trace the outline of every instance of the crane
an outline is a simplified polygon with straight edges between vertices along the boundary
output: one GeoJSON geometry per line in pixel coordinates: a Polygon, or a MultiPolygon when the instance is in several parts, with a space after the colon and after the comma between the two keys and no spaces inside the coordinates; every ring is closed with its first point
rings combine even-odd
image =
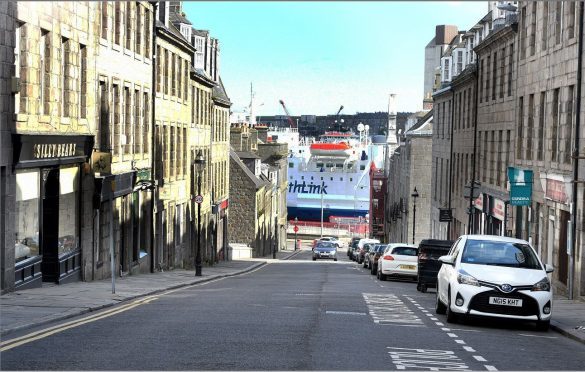
{"type": "Polygon", "coordinates": [[[344,108],[344,107],[345,106],[341,105],[337,113],[336,114],[337,130],[340,131],[342,130],[342,125],[341,121],[338,120],[341,112],[344,108]]]}
{"type": "Polygon", "coordinates": [[[279,102],[282,106],[286,114],[289,124],[290,128],[296,128],[296,125],[293,120],[283,100],[279,100],[279,102]]]}

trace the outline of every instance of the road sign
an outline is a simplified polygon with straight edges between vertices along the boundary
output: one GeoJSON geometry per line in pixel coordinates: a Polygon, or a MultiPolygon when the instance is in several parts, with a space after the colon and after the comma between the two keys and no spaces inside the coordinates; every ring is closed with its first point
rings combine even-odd
{"type": "Polygon", "coordinates": [[[203,196],[201,195],[197,195],[196,197],[195,195],[194,201],[199,204],[201,204],[203,201],[203,196]]]}
{"type": "Polygon", "coordinates": [[[295,225],[293,229],[294,232],[297,233],[299,229],[298,226],[295,225]]]}

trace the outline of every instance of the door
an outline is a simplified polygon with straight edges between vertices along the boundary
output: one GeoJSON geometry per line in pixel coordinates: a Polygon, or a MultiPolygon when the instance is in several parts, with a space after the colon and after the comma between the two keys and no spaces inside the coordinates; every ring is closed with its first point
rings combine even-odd
{"type": "Polygon", "coordinates": [[[59,239],[59,168],[47,169],[42,170],[42,197],[40,229],[40,242],[42,257],[42,261],[41,265],[43,281],[53,282],[57,282],[59,275],[59,248],[58,250],[59,239]]]}
{"type": "Polygon", "coordinates": [[[570,214],[565,211],[560,211],[559,239],[558,250],[558,275],[559,281],[566,285],[568,276],[568,265],[567,242],[568,222],[570,218],[570,214]]]}
{"type": "Polygon", "coordinates": [[[547,235],[547,258],[546,263],[555,266],[553,262],[553,256],[554,240],[555,224],[554,219],[549,219],[547,235]]]}

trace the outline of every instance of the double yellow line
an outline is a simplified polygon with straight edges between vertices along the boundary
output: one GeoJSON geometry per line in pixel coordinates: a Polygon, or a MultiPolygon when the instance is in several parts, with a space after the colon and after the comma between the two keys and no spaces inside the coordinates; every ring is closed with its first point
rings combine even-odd
{"type": "Polygon", "coordinates": [[[146,304],[154,300],[158,299],[158,296],[148,296],[131,302],[103,312],[76,320],[68,322],[16,338],[6,341],[0,343],[0,353],[22,345],[48,337],[54,334],[92,322],[106,318],[132,309],[141,305],[146,304]]]}

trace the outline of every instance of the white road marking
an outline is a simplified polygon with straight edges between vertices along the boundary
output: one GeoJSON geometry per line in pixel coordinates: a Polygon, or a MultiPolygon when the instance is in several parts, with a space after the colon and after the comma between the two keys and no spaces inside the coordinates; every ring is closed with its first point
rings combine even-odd
{"type": "Polygon", "coordinates": [[[346,315],[353,315],[364,316],[367,314],[365,313],[359,312],[355,312],[337,311],[326,311],[326,314],[346,315]]]}
{"type": "Polygon", "coordinates": [[[434,321],[437,321],[438,319],[434,317],[429,318],[434,321]]]}
{"type": "Polygon", "coordinates": [[[550,336],[542,336],[538,335],[524,334],[519,334],[520,336],[531,337],[542,338],[555,339],[558,337],[550,336]]]}
{"type": "Polygon", "coordinates": [[[468,346],[465,346],[463,347],[466,351],[471,352],[476,352],[473,348],[468,346]]]}
{"type": "Polygon", "coordinates": [[[453,371],[464,370],[468,370],[469,368],[461,359],[457,357],[453,351],[442,350],[415,349],[391,347],[386,348],[390,350],[389,353],[396,368],[400,370],[412,369],[419,370],[430,370],[434,371],[449,370],[453,371]]]}
{"type": "Polygon", "coordinates": [[[436,322],[436,325],[441,326],[445,325],[441,322],[436,322]]]}
{"type": "Polygon", "coordinates": [[[404,302],[394,295],[388,294],[377,294],[363,293],[364,299],[368,307],[368,311],[375,323],[382,324],[411,324],[422,325],[423,323],[421,319],[417,317],[413,311],[408,308],[404,302]]]}
{"type": "Polygon", "coordinates": [[[461,340],[457,339],[459,340],[455,340],[456,343],[461,344],[465,344],[465,341],[461,340]]]}
{"type": "Polygon", "coordinates": [[[452,338],[457,338],[458,336],[456,334],[452,333],[447,333],[448,336],[452,338]]]}
{"type": "Polygon", "coordinates": [[[484,365],[485,368],[489,371],[498,371],[497,368],[493,367],[495,366],[488,365],[484,365]]]}
{"type": "Polygon", "coordinates": [[[478,361],[484,362],[487,361],[486,359],[480,356],[474,355],[473,357],[478,361]]]}
{"type": "Polygon", "coordinates": [[[441,329],[441,330],[447,332],[451,330],[452,329],[444,327],[442,328],[441,329]]]}

